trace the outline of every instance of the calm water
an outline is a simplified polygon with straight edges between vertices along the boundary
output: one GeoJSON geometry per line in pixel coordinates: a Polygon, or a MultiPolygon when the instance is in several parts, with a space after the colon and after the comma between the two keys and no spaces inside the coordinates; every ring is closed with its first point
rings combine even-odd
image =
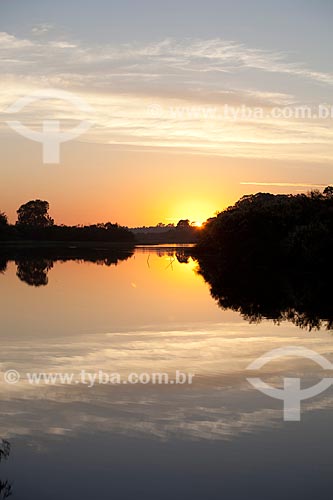
{"type": "MultiPolygon", "coordinates": [[[[6,271],[0,275],[1,310],[1,396],[0,437],[10,442],[10,456],[0,464],[0,476],[3,486],[11,484],[13,498],[28,500],[78,499],[182,499],[309,499],[330,497],[333,485],[332,469],[333,455],[332,422],[333,418],[333,388],[302,403],[301,422],[283,422],[282,403],[255,390],[245,379],[251,375],[245,368],[259,356],[277,347],[300,346],[309,348],[333,361],[333,339],[330,331],[308,332],[286,322],[279,325],[266,321],[251,325],[234,312],[221,310],[210,296],[208,284],[196,272],[196,263],[178,250],[141,248],[125,260],[107,264],[79,261],[55,262],[41,270],[9,262],[6,271]],[[27,373],[67,373],[79,376],[82,370],[91,373],[119,373],[124,380],[131,373],[167,373],[172,380],[176,371],[195,374],[192,384],[175,385],[139,384],[96,384],[91,388],[81,383],[29,384],[27,373]],[[21,380],[15,384],[6,383],[3,376],[8,369],[20,372],[21,380]],[[29,286],[29,281],[42,286],[29,286]]],[[[323,377],[323,369],[308,360],[284,358],[267,364],[260,372],[261,379],[282,387],[282,377],[299,376],[304,386],[311,386],[323,377]]]]}

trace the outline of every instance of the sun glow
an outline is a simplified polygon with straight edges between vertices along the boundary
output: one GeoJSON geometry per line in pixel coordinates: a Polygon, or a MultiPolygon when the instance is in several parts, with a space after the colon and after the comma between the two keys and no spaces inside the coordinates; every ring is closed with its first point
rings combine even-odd
{"type": "Polygon", "coordinates": [[[216,210],[216,205],[212,202],[202,198],[199,200],[185,199],[180,202],[175,201],[173,208],[173,217],[169,220],[173,222],[182,219],[188,219],[191,225],[198,227],[202,227],[208,218],[213,217],[216,210]]]}

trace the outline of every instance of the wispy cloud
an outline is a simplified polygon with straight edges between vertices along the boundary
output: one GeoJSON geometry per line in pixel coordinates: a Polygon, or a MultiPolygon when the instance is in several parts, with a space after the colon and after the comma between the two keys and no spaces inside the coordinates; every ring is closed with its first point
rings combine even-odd
{"type": "MultiPolygon", "coordinates": [[[[91,117],[95,125],[88,136],[81,139],[128,148],[168,149],[199,154],[254,158],[270,158],[330,162],[333,158],[332,144],[333,132],[327,121],[300,119],[274,119],[269,116],[259,119],[230,119],[223,117],[222,106],[259,106],[266,109],[298,102],[300,97],[289,92],[290,75],[308,85],[321,84],[330,94],[333,81],[333,74],[316,71],[301,63],[290,62],[287,54],[250,48],[240,43],[218,39],[209,40],[187,39],[180,40],[168,39],[149,44],[87,45],[77,40],[49,37],[50,25],[37,26],[31,39],[19,38],[5,32],[0,33],[0,69],[2,76],[0,87],[0,112],[21,96],[38,89],[50,87],[72,91],[84,98],[96,111],[91,117]],[[263,87],[261,80],[262,72],[279,74],[286,79],[285,92],[276,90],[267,84],[263,87]],[[191,113],[175,114],[170,110],[195,107],[199,103],[201,107],[214,106],[214,117],[191,113]],[[246,80],[246,71],[257,74],[258,87],[246,80]],[[151,104],[157,104],[161,112],[157,117],[149,112],[151,104]]],[[[36,126],[45,113],[66,122],[77,118],[74,111],[63,105],[47,103],[24,111],[20,117],[27,125],[36,126]]],[[[3,115],[1,120],[3,124],[7,117],[3,115]]]]}
{"type": "Polygon", "coordinates": [[[266,186],[287,187],[295,187],[314,188],[322,188],[326,186],[327,185],[319,184],[299,183],[295,183],[275,182],[258,182],[253,181],[249,182],[240,182],[241,185],[262,186],[266,186]]]}
{"type": "Polygon", "coordinates": [[[48,23],[43,23],[35,26],[31,29],[31,33],[36,36],[39,36],[44,35],[48,33],[53,29],[53,25],[48,23]]]}
{"type": "MultiPolygon", "coordinates": [[[[126,385],[127,391],[110,390],[110,385],[99,384],[89,390],[80,384],[66,385],[31,384],[24,378],[16,385],[8,385],[1,379],[1,404],[7,411],[0,413],[0,435],[8,437],[20,435],[31,436],[70,433],[75,436],[96,429],[96,422],[101,432],[141,436],[153,436],[157,439],[166,440],[181,436],[185,440],[227,440],[245,433],[253,433],[259,430],[283,425],[282,404],[276,407],[274,401],[269,398],[263,401],[259,392],[254,390],[246,380],[249,373],[245,368],[262,353],[265,347],[276,348],[289,344],[316,349],[319,354],[332,357],[332,344],[329,337],[324,337],[320,344],[311,336],[301,336],[294,330],[284,325],[279,326],[279,335],[272,331],[272,324],[262,323],[255,331],[244,328],[243,323],[206,324],[204,329],[172,330],[155,329],[87,335],[83,336],[36,338],[4,342],[2,347],[3,357],[1,372],[14,367],[23,375],[27,373],[65,373],[78,375],[83,369],[87,373],[96,373],[96,368],[110,374],[110,365],[113,372],[126,376],[131,372],[144,373],[165,373],[174,374],[181,360],[183,373],[195,373],[194,382],[191,386],[166,386],[160,391],[156,385],[126,385]],[[82,418],[72,418],[80,405],[84,406],[82,418]],[[29,408],[29,412],[22,412],[22,404],[29,408]],[[56,400],[58,412],[52,411],[56,400]],[[37,418],[39,423],[37,434],[36,427],[37,418]]],[[[283,361],[267,365],[262,369],[262,378],[271,383],[295,372],[295,360],[283,361]]],[[[303,413],[332,407],[332,397],[324,393],[313,402],[301,404],[303,413]]],[[[306,362],[301,361],[297,366],[298,375],[306,382],[316,376],[316,367],[311,370],[306,362]]]]}
{"type": "MultiPolygon", "coordinates": [[[[114,45],[97,45],[90,46],[76,41],[61,39],[46,40],[32,39],[21,39],[2,31],[0,35],[0,57],[6,54],[7,58],[20,56],[22,62],[30,61],[31,66],[28,74],[49,74],[88,75],[89,84],[93,83],[92,76],[96,79],[96,83],[109,82],[109,76],[118,77],[122,75],[128,78],[130,75],[154,77],[160,81],[164,79],[168,83],[180,75],[187,80],[193,78],[195,74],[221,72],[229,74],[248,69],[266,72],[285,74],[307,79],[329,85],[333,85],[333,74],[317,71],[307,67],[302,63],[288,61],[288,54],[257,49],[247,47],[243,44],[232,41],[226,41],[221,39],[205,40],[188,39],[180,40],[168,39],[144,45],[138,43],[114,45]]],[[[33,34],[47,34],[52,27],[48,25],[40,25],[33,28],[33,34]]],[[[11,72],[11,67],[1,68],[5,72],[11,72]]],[[[212,84],[213,80],[207,80],[208,85],[212,84]]],[[[217,80],[218,86],[222,82],[217,80]]]]}

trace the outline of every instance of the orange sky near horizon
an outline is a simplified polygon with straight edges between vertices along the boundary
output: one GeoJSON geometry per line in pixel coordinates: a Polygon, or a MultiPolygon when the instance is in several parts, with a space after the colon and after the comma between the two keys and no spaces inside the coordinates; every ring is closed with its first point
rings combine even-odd
{"type": "Polygon", "coordinates": [[[0,21],[0,133],[1,155],[0,211],[4,211],[13,224],[20,205],[34,199],[44,199],[50,203],[50,213],[57,224],[77,225],[111,221],[131,227],[176,222],[180,219],[201,222],[234,203],[243,195],[259,192],[286,193],[306,192],[313,188],[322,188],[333,183],[333,108],[332,101],[333,69],[329,49],[332,37],[330,10],[322,5],[304,5],[301,10],[288,2],[255,2],[214,0],[208,5],[188,1],[165,6],[156,2],[132,2],[131,16],[126,2],[99,0],[82,8],[81,2],[18,2],[2,2],[0,21]],[[63,141],[66,131],[69,142],[60,143],[60,164],[43,163],[41,136],[51,145],[55,133],[43,128],[48,122],[61,132],[56,138],[63,141]],[[90,124],[76,140],[69,133],[83,122],[90,124]],[[38,140],[31,137],[31,131],[41,133],[38,140]],[[263,3],[266,8],[264,26],[262,22],[263,3]],[[284,34],[282,38],[279,20],[283,20],[284,34]],[[312,36],[308,37],[310,22],[312,36]]]}
{"type": "Polygon", "coordinates": [[[40,145],[22,138],[20,157],[8,141],[4,152],[7,158],[2,173],[0,210],[7,213],[11,223],[15,222],[17,207],[31,199],[44,199],[50,202],[50,213],[58,224],[89,224],[109,221],[132,227],[165,223],[175,223],[183,217],[195,222],[201,222],[234,203],[243,195],[261,191],[277,193],[308,191],[312,184],[329,184],[328,172],[324,165],[302,165],[302,181],[304,185],[294,186],[297,163],[292,170],[282,161],[255,160],[255,175],[253,170],[254,160],[227,158],[205,155],[183,154],[161,151],[116,151],[110,146],[82,143],[71,143],[63,145],[61,165],[43,165],[40,158],[40,145]],[[256,182],[256,178],[267,181],[268,185],[248,185],[241,182],[256,182]],[[282,178],[286,185],[276,186],[268,183],[278,183],[282,178]],[[10,167],[15,161],[15,176],[10,167]]]}

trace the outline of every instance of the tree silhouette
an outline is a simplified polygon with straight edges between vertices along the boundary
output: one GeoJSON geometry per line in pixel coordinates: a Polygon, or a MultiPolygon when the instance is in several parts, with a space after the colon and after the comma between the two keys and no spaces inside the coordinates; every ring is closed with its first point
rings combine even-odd
{"type": "Polygon", "coordinates": [[[177,259],[179,263],[183,263],[188,264],[189,260],[189,253],[184,250],[180,250],[182,251],[177,251],[175,254],[177,259]]]}
{"type": "Polygon", "coordinates": [[[28,202],[20,206],[17,212],[18,217],[15,226],[9,225],[5,214],[0,211],[0,240],[5,241],[32,241],[55,242],[86,242],[125,243],[132,247],[136,239],[134,235],[128,228],[110,222],[93,224],[88,226],[80,225],[73,226],[59,225],[55,225],[53,220],[48,213],[50,204],[46,201],[37,199],[28,202]]]}
{"type": "Polygon", "coordinates": [[[324,195],[329,197],[333,197],[333,186],[328,186],[324,189],[323,193],[324,195]]]}
{"type": "Polygon", "coordinates": [[[190,223],[189,219],[181,219],[183,220],[179,220],[179,222],[177,224],[177,228],[188,228],[190,227],[190,223]]]}
{"type": "Polygon", "coordinates": [[[37,287],[42,286],[46,286],[48,283],[48,279],[47,275],[49,271],[53,266],[53,261],[45,259],[32,260],[28,259],[24,259],[17,262],[17,275],[20,280],[28,284],[28,285],[37,287]]]}
{"type": "Polygon", "coordinates": [[[7,217],[5,213],[0,211],[0,240],[6,239],[9,231],[9,226],[7,217]]]}
{"type": "Polygon", "coordinates": [[[235,204],[208,221],[202,230],[200,240],[196,250],[199,263],[199,271],[210,286],[212,295],[223,309],[230,308],[238,312],[251,322],[267,318],[276,321],[288,320],[301,327],[312,329],[319,328],[324,325],[329,329],[333,328],[333,312],[330,301],[333,272],[331,268],[331,257],[333,253],[333,198],[316,191],[305,195],[277,195],[262,193],[243,197],[235,204]]]}
{"type": "Polygon", "coordinates": [[[5,213],[0,211],[0,228],[3,227],[7,226],[8,224],[8,219],[5,213]]]}
{"type": "Polygon", "coordinates": [[[4,273],[6,271],[7,267],[7,259],[0,256],[0,274],[4,273]]]}
{"type": "Polygon", "coordinates": [[[49,216],[48,212],[49,208],[49,204],[47,201],[39,200],[34,200],[22,205],[17,211],[18,217],[17,224],[37,228],[46,228],[54,225],[54,220],[49,216]]]}

